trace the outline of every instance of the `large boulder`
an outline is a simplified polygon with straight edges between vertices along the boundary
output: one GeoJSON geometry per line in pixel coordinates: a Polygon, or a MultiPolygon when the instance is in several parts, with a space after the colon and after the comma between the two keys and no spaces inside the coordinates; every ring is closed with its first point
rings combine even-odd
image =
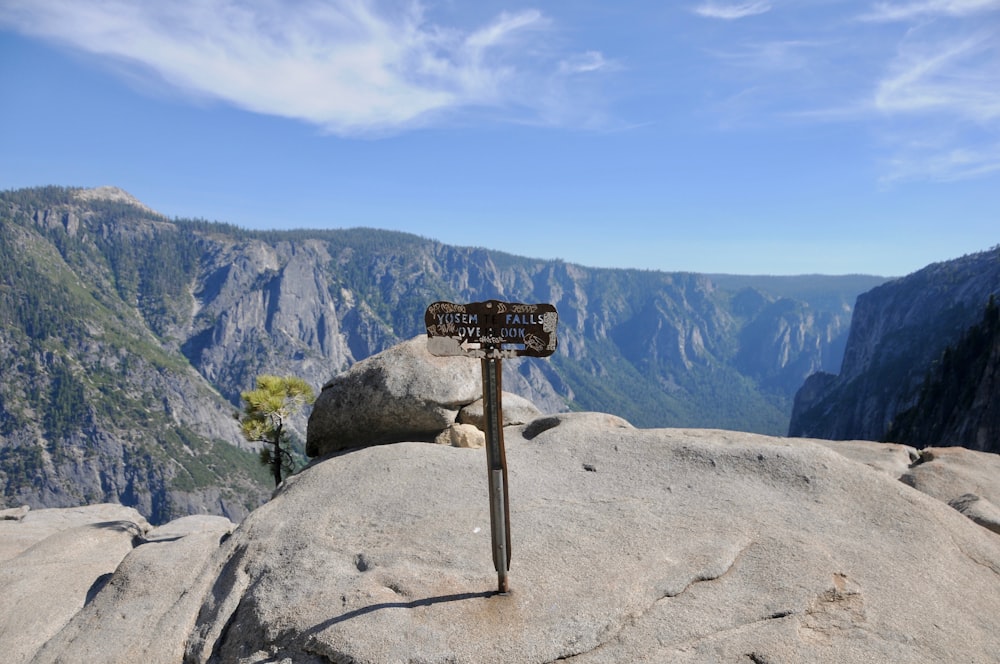
{"type": "MultiPolygon", "coordinates": [[[[910,450],[857,441],[846,447],[727,431],[635,429],[618,417],[592,413],[552,415],[506,431],[512,542],[511,593],[499,596],[492,561],[484,451],[406,442],[365,448],[317,461],[285,482],[269,503],[250,514],[234,532],[226,521],[190,516],[133,538],[124,557],[129,519],[81,525],[78,512],[42,531],[20,512],[5,512],[0,535],[13,537],[23,548],[0,568],[7,593],[0,608],[0,648],[5,661],[284,664],[407,662],[760,662],[993,662],[1000,651],[1000,535],[974,523],[943,502],[896,479],[900,458],[910,450]],[[120,558],[113,574],[99,572],[120,558]]],[[[972,486],[984,496],[996,496],[997,477],[985,472],[940,493],[944,497],[972,486]]],[[[981,455],[951,465],[991,467],[993,455],[981,455]]]]}
{"type": "Polygon", "coordinates": [[[511,594],[498,596],[490,551],[487,481],[482,451],[413,443],[371,447],[325,459],[290,479],[272,501],[249,516],[225,546],[213,592],[207,595],[186,651],[187,661],[264,662],[604,662],[807,661],[866,662],[991,661],[1000,648],[995,618],[1000,612],[1000,537],[888,474],[811,442],[722,431],[633,429],[622,421],[583,413],[544,418],[540,425],[506,429],[512,532],[511,594]]]}
{"type": "Polygon", "coordinates": [[[327,383],[315,403],[308,422],[306,452],[310,456],[323,456],[336,451],[375,444],[412,440],[431,440],[442,431],[455,423],[459,410],[482,396],[481,363],[465,357],[436,357],[427,352],[427,335],[421,335],[359,362],[327,383]]]}

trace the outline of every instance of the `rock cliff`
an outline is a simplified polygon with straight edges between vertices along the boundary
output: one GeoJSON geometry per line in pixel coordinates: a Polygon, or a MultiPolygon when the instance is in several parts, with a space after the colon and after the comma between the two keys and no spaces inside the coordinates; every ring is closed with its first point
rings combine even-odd
{"type": "Polygon", "coordinates": [[[921,388],[916,404],[896,416],[886,435],[886,439],[906,443],[920,448],[947,443],[985,451],[1000,452],[1000,308],[992,297],[986,308],[981,322],[969,329],[956,345],[947,347],[939,361],[933,363],[921,388]]]}
{"type": "MultiPolygon", "coordinates": [[[[610,411],[642,426],[709,426],[780,434],[786,430],[792,395],[807,374],[838,361],[855,294],[883,281],[874,277],[767,279],[591,268],[446,245],[407,234],[358,229],[254,233],[226,224],[164,218],[117,189],[89,190],[53,187],[0,193],[0,317],[0,487],[4,504],[36,507],[119,501],[135,506],[156,524],[189,513],[211,512],[238,520],[269,494],[268,479],[242,441],[231,415],[239,406],[239,394],[261,373],[298,375],[317,388],[361,360],[422,332],[422,313],[433,300],[480,301],[493,298],[554,303],[560,312],[559,351],[550,361],[505,361],[504,386],[549,413],[572,409],[610,411]]],[[[291,424],[301,444],[307,423],[304,416],[291,424]]]]}
{"type": "MultiPolygon", "coordinates": [[[[808,379],[796,397],[789,429],[789,435],[837,439],[884,440],[896,416],[917,404],[925,380],[947,347],[958,344],[967,331],[980,321],[991,295],[1000,293],[1000,247],[996,249],[929,266],[909,276],[886,283],[858,297],[839,375],[817,374],[808,379]]],[[[1000,450],[1000,442],[993,440],[984,446],[964,436],[962,440],[940,439],[929,444],[961,444],[991,450],[1000,450]]]]}

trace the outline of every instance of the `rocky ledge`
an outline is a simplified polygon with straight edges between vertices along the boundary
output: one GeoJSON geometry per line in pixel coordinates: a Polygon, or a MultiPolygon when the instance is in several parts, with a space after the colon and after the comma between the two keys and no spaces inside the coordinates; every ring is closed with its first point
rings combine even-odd
{"type": "Polygon", "coordinates": [[[431,358],[418,338],[360,363],[327,385],[309,421],[309,449],[320,458],[281,485],[271,500],[237,525],[218,517],[187,517],[154,529],[133,509],[108,504],[75,509],[0,511],[0,648],[6,662],[317,664],[341,663],[680,662],[992,662],[1000,650],[1000,456],[956,448],[923,450],[873,442],[790,439],[716,430],[640,430],[612,415],[583,413],[544,415],[507,395],[512,407],[504,410],[512,536],[511,593],[498,595],[492,562],[486,465],[480,439],[477,363],[431,358]]]}
{"type": "Polygon", "coordinates": [[[133,511],[113,505],[64,510],[7,510],[0,522],[0,584],[0,645],[8,662],[237,662],[241,663],[440,662],[990,662],[1000,650],[1000,534],[989,529],[989,509],[1000,503],[1000,463],[995,455],[955,449],[923,451],[871,442],[835,443],[706,430],[638,430],[612,415],[558,414],[506,429],[512,523],[511,594],[497,595],[491,556],[484,451],[410,441],[364,448],[321,458],[283,484],[272,499],[235,527],[224,519],[189,517],[153,530],[133,511]],[[986,528],[946,503],[970,494],[986,528]]]}

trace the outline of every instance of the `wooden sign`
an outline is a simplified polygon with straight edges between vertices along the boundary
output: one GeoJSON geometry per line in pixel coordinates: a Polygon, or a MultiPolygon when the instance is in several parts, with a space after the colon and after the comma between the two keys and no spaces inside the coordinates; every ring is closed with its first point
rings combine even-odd
{"type": "Polygon", "coordinates": [[[429,339],[428,348],[431,354],[438,356],[465,356],[477,358],[505,358],[522,356],[545,357],[554,353],[557,345],[556,329],[559,315],[552,304],[525,304],[490,300],[485,302],[462,304],[440,301],[430,305],[425,312],[425,322],[429,339]]]}
{"type": "Polygon", "coordinates": [[[506,457],[503,438],[502,395],[502,358],[523,356],[545,357],[554,353],[557,344],[556,329],[558,318],[555,307],[550,304],[524,304],[491,300],[484,302],[458,304],[441,301],[430,304],[425,313],[429,353],[438,356],[463,356],[480,358],[483,374],[483,397],[490,505],[491,535],[494,566],[498,575],[498,593],[509,593],[509,571],[511,556],[510,515],[506,457]]]}

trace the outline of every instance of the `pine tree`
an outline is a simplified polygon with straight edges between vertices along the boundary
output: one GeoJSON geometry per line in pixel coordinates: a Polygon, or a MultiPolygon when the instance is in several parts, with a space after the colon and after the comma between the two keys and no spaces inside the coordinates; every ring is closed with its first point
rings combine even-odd
{"type": "Polygon", "coordinates": [[[292,376],[281,377],[272,375],[259,375],[256,380],[256,389],[240,393],[244,404],[243,414],[240,419],[242,432],[247,441],[264,443],[273,446],[263,448],[261,452],[261,462],[270,465],[276,486],[282,481],[282,470],[290,474],[293,470],[293,459],[287,448],[288,433],[285,427],[287,419],[315,400],[313,389],[303,379],[292,376]]]}

